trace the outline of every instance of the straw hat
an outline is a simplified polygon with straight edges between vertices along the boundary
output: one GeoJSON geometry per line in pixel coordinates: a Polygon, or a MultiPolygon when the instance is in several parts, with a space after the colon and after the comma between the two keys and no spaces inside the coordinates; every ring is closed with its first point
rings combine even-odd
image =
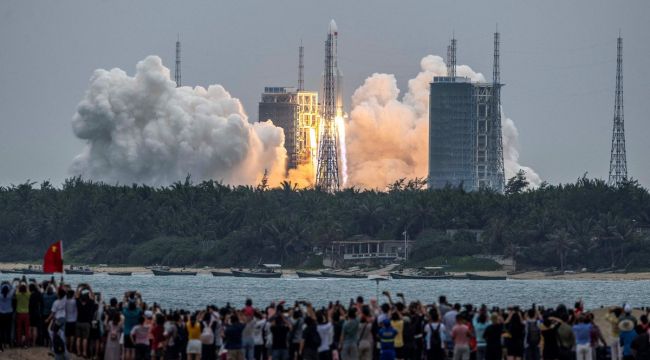
{"type": "Polygon", "coordinates": [[[626,320],[623,320],[618,324],[619,330],[624,331],[629,331],[633,330],[635,326],[633,321],[629,319],[624,319],[626,320]]]}

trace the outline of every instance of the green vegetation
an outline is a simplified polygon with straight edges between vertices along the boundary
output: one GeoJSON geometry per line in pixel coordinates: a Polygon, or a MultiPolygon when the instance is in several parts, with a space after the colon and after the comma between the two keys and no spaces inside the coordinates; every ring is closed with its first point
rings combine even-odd
{"type": "Polygon", "coordinates": [[[87,181],[77,178],[68,179],[59,190],[47,182],[38,185],[29,182],[0,188],[0,261],[39,261],[49,243],[63,239],[67,262],[149,265],[154,263],[172,265],[248,266],[260,262],[277,262],[287,266],[313,267],[318,258],[310,256],[314,247],[323,247],[331,241],[358,236],[381,239],[401,239],[405,229],[416,244],[410,260],[412,265],[439,265],[445,261],[460,270],[464,268],[488,268],[494,265],[470,256],[478,254],[503,254],[516,257],[519,266],[531,268],[595,269],[611,268],[650,268],[650,237],[643,231],[650,223],[650,194],[633,180],[618,187],[609,187],[601,180],[579,179],[573,184],[553,186],[546,184],[535,190],[525,190],[526,177],[520,174],[508,182],[506,195],[485,191],[468,193],[456,188],[425,190],[421,178],[410,181],[402,180],[390,185],[386,191],[347,189],[332,195],[315,189],[299,190],[287,182],[271,190],[266,185],[233,187],[210,181],[194,184],[189,180],[158,188],[141,185],[117,186],[87,181]]]}

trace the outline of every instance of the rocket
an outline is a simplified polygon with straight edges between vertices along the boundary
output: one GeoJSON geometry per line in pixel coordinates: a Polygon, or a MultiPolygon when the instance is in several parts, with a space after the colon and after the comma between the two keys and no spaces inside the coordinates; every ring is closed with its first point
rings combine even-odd
{"type": "Polygon", "coordinates": [[[331,67],[333,74],[333,87],[335,99],[334,117],[343,117],[343,106],[342,75],[338,67],[338,56],[337,51],[338,43],[338,30],[337,25],[334,19],[332,19],[329,24],[326,46],[330,49],[325,49],[327,54],[328,50],[332,58],[326,57],[326,67],[327,65],[327,61],[332,61],[331,67]]]}
{"type": "Polygon", "coordinates": [[[325,67],[323,75],[323,90],[321,98],[321,126],[319,140],[319,151],[316,178],[316,185],[325,191],[329,192],[338,191],[340,187],[339,176],[339,152],[338,148],[339,144],[337,125],[337,119],[342,119],[343,111],[343,107],[341,86],[342,78],[338,69],[337,52],[338,29],[334,20],[331,20],[328,29],[327,37],[325,43],[325,67]]]}

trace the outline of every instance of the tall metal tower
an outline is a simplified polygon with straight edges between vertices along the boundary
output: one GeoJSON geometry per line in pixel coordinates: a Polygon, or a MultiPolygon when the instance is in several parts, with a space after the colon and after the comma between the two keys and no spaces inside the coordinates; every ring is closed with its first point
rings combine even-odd
{"type": "Polygon", "coordinates": [[[496,182],[492,187],[501,193],[504,189],[505,185],[505,177],[503,153],[502,127],[501,122],[501,113],[500,92],[502,85],[500,81],[500,34],[497,29],[494,35],[494,48],[493,71],[493,93],[492,97],[493,103],[492,107],[493,117],[493,125],[490,129],[496,133],[492,138],[496,140],[494,151],[495,160],[491,162],[496,168],[492,170],[496,178],[496,182]]]}
{"type": "Polygon", "coordinates": [[[456,76],[456,48],[457,42],[454,35],[452,38],[450,44],[447,49],[447,76],[453,78],[457,77],[456,76]]]}
{"type": "Polygon", "coordinates": [[[336,127],[337,105],[338,70],[336,57],[337,43],[337,38],[338,34],[336,24],[333,19],[330,23],[327,38],[325,42],[325,67],[323,81],[323,94],[321,106],[321,131],[318,156],[318,163],[316,177],[316,185],[325,191],[330,192],[338,191],[340,187],[339,179],[338,158],[338,135],[336,127]]]}
{"type": "Polygon", "coordinates": [[[299,47],[299,65],[298,84],[298,91],[304,91],[304,48],[301,40],[301,43],[299,47]]]}
{"type": "Polygon", "coordinates": [[[625,142],[624,119],[623,88],[623,40],[620,34],[617,40],[617,62],[616,83],[614,113],[611,147],[609,178],[609,185],[617,186],[627,179],[626,147],[625,142]]]}
{"type": "Polygon", "coordinates": [[[181,86],[181,47],[180,38],[178,34],[176,45],[176,50],[175,71],[175,78],[176,86],[179,87],[181,86]]]}

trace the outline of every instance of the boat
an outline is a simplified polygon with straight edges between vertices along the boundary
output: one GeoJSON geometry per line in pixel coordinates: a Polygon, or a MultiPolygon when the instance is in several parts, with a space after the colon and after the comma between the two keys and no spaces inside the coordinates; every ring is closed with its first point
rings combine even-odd
{"type": "Polygon", "coordinates": [[[482,275],[467,273],[469,274],[466,274],[467,279],[472,280],[507,280],[507,276],[494,276],[482,275]]]}
{"type": "Polygon", "coordinates": [[[108,275],[115,276],[131,276],[132,274],[132,272],[121,272],[117,271],[119,272],[108,272],[108,275]]]}
{"type": "Polygon", "coordinates": [[[282,275],[281,269],[281,265],[277,264],[260,264],[255,268],[247,270],[239,269],[231,269],[232,275],[236,277],[244,277],[267,278],[280,278],[282,275]]]}
{"type": "Polygon", "coordinates": [[[44,274],[42,270],[32,269],[12,269],[8,270],[4,270],[0,271],[1,273],[10,274],[34,275],[40,275],[44,274]]]}
{"type": "Polygon", "coordinates": [[[452,279],[453,277],[454,276],[448,274],[438,275],[429,275],[411,274],[395,272],[391,272],[390,275],[392,279],[406,279],[433,280],[439,280],[452,279]]]}
{"type": "Polygon", "coordinates": [[[75,267],[76,266],[70,266],[70,268],[64,270],[65,274],[72,275],[93,275],[94,271],[88,267],[83,266],[79,266],[75,267]]]}
{"type": "Polygon", "coordinates": [[[180,270],[182,271],[175,271],[156,269],[151,269],[152,273],[156,276],[193,276],[197,275],[197,272],[186,271],[180,270]]]}
{"type": "Polygon", "coordinates": [[[259,271],[255,269],[254,269],[246,271],[247,270],[231,270],[233,276],[238,277],[244,277],[265,278],[279,278],[283,275],[282,274],[281,272],[271,272],[259,271]]]}
{"type": "Polygon", "coordinates": [[[321,271],[321,277],[329,278],[333,278],[354,279],[367,279],[367,275],[357,273],[341,272],[335,272],[321,271]]]}
{"type": "Polygon", "coordinates": [[[432,280],[439,280],[450,279],[454,276],[444,271],[444,267],[440,266],[428,266],[417,269],[411,270],[402,270],[390,272],[391,278],[396,279],[409,279],[432,280]]]}
{"type": "Polygon", "coordinates": [[[227,272],[215,271],[211,271],[211,274],[216,277],[228,277],[233,276],[232,272],[227,272]]]}
{"type": "Polygon", "coordinates": [[[322,278],[324,277],[321,273],[307,272],[300,271],[296,271],[296,275],[300,278],[322,278]]]}

